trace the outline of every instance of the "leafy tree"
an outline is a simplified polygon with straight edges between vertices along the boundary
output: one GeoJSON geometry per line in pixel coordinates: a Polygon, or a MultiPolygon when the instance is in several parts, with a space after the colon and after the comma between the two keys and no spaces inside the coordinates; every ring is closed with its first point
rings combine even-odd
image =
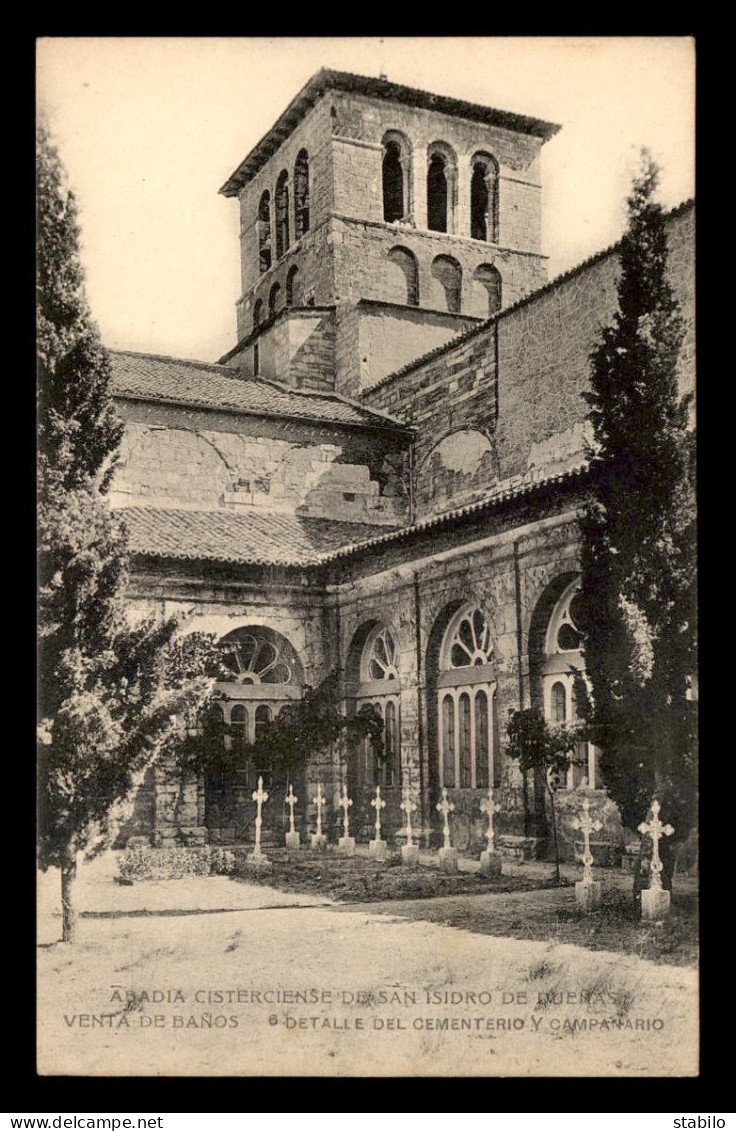
{"type": "Polygon", "coordinates": [[[576,746],[581,736],[581,726],[573,724],[550,725],[536,708],[512,711],[507,726],[508,745],[507,755],[518,762],[521,772],[537,774],[542,777],[549,798],[555,856],[555,877],[557,884],[561,882],[555,797],[558,775],[566,773],[572,762],[576,746]]]}
{"type": "Polygon", "coordinates": [[[659,173],[646,150],[628,201],[628,228],[621,242],[618,310],[591,356],[591,390],[586,396],[594,439],[589,453],[592,496],[582,523],[582,589],[584,652],[591,693],[588,708],[592,739],[602,750],[602,774],[626,824],[634,828],[645,818],[654,794],[679,837],[685,837],[695,818],[695,721],[689,686],[695,670],[695,576],[694,441],[687,422],[689,398],[678,397],[677,360],[683,338],[683,323],[667,277],[667,245],[664,213],[654,198],[659,173]]]}
{"type": "Polygon", "coordinates": [[[176,640],[177,618],[131,624],[126,609],[128,562],[123,522],[110,510],[108,494],[122,431],[109,392],[110,364],[85,301],[75,200],[45,125],[37,131],[37,259],[39,618],[39,831],[41,868],[61,868],[63,941],[73,941],[75,930],[74,883],[79,852],[93,853],[108,845],[134,786],[174,728],[174,715],[198,709],[210,693],[215,673],[213,647],[201,639],[176,640]]]}
{"type": "Polygon", "coordinates": [[[303,698],[286,705],[272,722],[258,735],[253,743],[245,741],[241,728],[226,725],[217,711],[206,714],[198,733],[189,735],[177,744],[176,755],[183,769],[199,772],[216,770],[226,775],[242,768],[247,762],[264,771],[295,771],[304,767],[312,755],[322,752],[331,744],[342,738],[348,746],[368,736],[379,759],[384,758],[383,723],[379,713],[367,705],[351,718],[341,713],[337,673],[332,672],[316,688],[307,687],[303,698]]]}

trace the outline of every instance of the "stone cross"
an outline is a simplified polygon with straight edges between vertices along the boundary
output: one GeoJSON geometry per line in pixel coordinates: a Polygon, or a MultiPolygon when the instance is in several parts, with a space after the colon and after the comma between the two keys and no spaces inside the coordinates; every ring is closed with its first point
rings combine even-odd
{"type": "Polygon", "coordinates": [[[659,840],[664,836],[671,836],[675,830],[670,824],[664,825],[659,819],[660,805],[656,797],[651,804],[652,821],[648,824],[643,822],[638,826],[638,830],[641,834],[651,836],[653,849],[650,868],[651,874],[650,888],[655,889],[662,889],[661,876],[663,866],[659,854],[659,840]]]}
{"type": "Polygon", "coordinates": [[[376,786],[376,798],[370,801],[370,805],[375,808],[376,812],[375,833],[375,841],[381,841],[381,811],[386,805],[386,801],[381,799],[380,786],[376,786]]]}
{"type": "Polygon", "coordinates": [[[417,806],[411,795],[407,792],[404,798],[400,804],[400,808],[406,813],[406,847],[412,847],[413,843],[413,832],[411,818],[411,813],[417,810],[417,806]]]}
{"type": "Polygon", "coordinates": [[[583,843],[584,849],[582,858],[584,867],[583,883],[593,883],[592,865],[594,861],[590,848],[590,836],[591,832],[599,831],[603,826],[599,820],[593,820],[589,814],[589,798],[584,798],[582,802],[582,817],[571,819],[570,824],[574,829],[580,829],[583,835],[583,843]]]}
{"type": "Polygon", "coordinates": [[[455,807],[454,804],[448,801],[447,792],[447,788],[442,786],[442,800],[436,804],[436,809],[443,814],[444,819],[443,834],[444,841],[443,846],[446,850],[451,847],[450,838],[449,813],[454,811],[455,807]]]}
{"type": "Polygon", "coordinates": [[[346,784],[343,785],[343,793],[338,804],[344,809],[344,817],[343,819],[344,835],[346,839],[349,835],[349,810],[353,804],[353,800],[348,797],[346,784]]]}
{"type": "Polygon", "coordinates": [[[501,805],[495,802],[493,798],[493,787],[489,786],[487,798],[483,798],[480,803],[480,810],[488,815],[488,826],[486,834],[487,844],[487,850],[489,853],[493,852],[494,844],[493,814],[501,810],[501,805]]]}
{"type": "Polygon", "coordinates": [[[257,813],[255,825],[255,841],[254,854],[257,858],[261,853],[261,848],[262,804],[266,802],[269,796],[267,792],[263,790],[263,778],[259,775],[258,782],[258,788],[252,794],[252,800],[257,803],[257,813]]]}
{"type": "Polygon", "coordinates": [[[286,797],[286,802],[290,810],[290,833],[295,834],[294,811],[294,805],[298,802],[298,798],[294,794],[292,785],[290,782],[288,793],[286,797]]]}
{"type": "Polygon", "coordinates": [[[317,790],[317,795],[313,798],[313,802],[317,807],[317,819],[316,834],[318,837],[322,835],[322,808],[326,803],[326,799],[322,794],[321,787],[321,783],[318,783],[317,790]]]}

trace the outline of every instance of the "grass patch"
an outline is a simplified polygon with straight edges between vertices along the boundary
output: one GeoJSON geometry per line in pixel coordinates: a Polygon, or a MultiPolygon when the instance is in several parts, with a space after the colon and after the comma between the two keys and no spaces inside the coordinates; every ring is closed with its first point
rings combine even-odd
{"type": "Polygon", "coordinates": [[[377,902],[434,898],[439,896],[530,891],[554,885],[554,881],[532,876],[511,876],[491,877],[462,872],[447,874],[429,866],[403,867],[398,853],[382,863],[363,856],[342,857],[329,852],[311,851],[290,854],[285,850],[268,850],[271,868],[259,872],[239,860],[236,876],[249,883],[257,883],[285,891],[325,897],[341,902],[377,902]]]}
{"type": "MultiPolygon", "coordinates": [[[[499,894],[492,900],[481,900],[469,906],[466,901],[437,900],[423,908],[418,904],[404,904],[400,912],[413,918],[424,919],[488,935],[546,942],[551,945],[570,944],[588,949],[635,955],[652,962],[687,967],[697,966],[698,944],[697,896],[689,892],[674,892],[670,914],[660,925],[641,921],[630,894],[623,892],[608,892],[601,906],[588,913],[577,910],[572,891],[547,888],[543,890],[499,894]]],[[[526,979],[537,984],[556,972],[554,965],[547,960],[530,969],[526,979]]],[[[628,1003],[622,998],[619,1009],[625,1013],[628,1003]]]]}

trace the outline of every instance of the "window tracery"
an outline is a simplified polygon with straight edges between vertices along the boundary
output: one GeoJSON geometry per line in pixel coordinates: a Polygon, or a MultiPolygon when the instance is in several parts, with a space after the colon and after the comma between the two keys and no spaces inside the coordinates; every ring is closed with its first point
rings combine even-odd
{"type": "Polygon", "coordinates": [[[379,623],[369,633],[362,649],[359,672],[360,682],[356,690],[356,710],[359,715],[369,710],[379,715],[383,724],[384,738],[383,758],[379,760],[369,736],[362,740],[357,755],[357,784],[368,787],[400,785],[401,776],[401,757],[400,724],[401,696],[397,646],[393,635],[387,627],[379,623]]]}
{"type": "Polygon", "coordinates": [[[460,610],[453,618],[447,628],[440,654],[438,689],[439,785],[451,788],[487,789],[490,782],[495,782],[494,750],[495,742],[495,697],[496,683],[493,662],[494,651],[490,623],[484,611],[475,604],[460,610]]]}

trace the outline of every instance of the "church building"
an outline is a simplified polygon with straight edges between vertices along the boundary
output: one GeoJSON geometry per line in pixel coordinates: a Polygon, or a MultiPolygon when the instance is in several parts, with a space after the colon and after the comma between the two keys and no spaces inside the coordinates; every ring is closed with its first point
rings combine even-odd
{"type": "MultiPolygon", "coordinates": [[[[422,844],[436,846],[442,830],[436,804],[444,786],[453,804],[453,843],[462,853],[484,847],[481,802],[493,785],[501,808],[495,820],[500,850],[527,858],[547,852],[543,791],[504,756],[506,725],[511,711],[534,705],[553,723],[575,718],[574,677],[583,665],[575,611],[580,569],[578,520],[587,493],[585,401],[590,351],[616,309],[617,254],[614,246],[549,282],[541,242],[541,149],[560,129],[548,122],[357,75],[323,69],[310,80],[220,189],[240,210],[241,285],[235,345],[217,364],[112,350],[114,398],[126,427],[111,503],[124,515],[131,550],[131,597],[140,612],[187,612],[187,630],[208,632],[227,645],[232,677],[216,686],[216,711],[249,744],[288,705],[331,676],[337,678],[342,712],[352,716],[369,706],[382,718],[385,748],[379,758],[369,739],[312,753],[302,774],[267,776],[263,840],[281,844],[288,825],[285,791],[293,784],[298,829],[314,831],[317,784],[328,799],[324,828],[335,836],[343,815],[336,802],[345,783],[352,798],[351,831],[360,843],[373,835],[375,787],[381,785],[383,836],[395,844],[405,821],[399,804],[408,791],[418,806],[412,822],[422,844]]],[[[123,839],[146,837],[154,844],[228,844],[253,840],[255,813],[250,797],[261,768],[249,761],[233,777],[182,775],[163,758],[141,784],[123,839]]],[[[669,271],[688,328],[679,363],[681,391],[694,389],[694,205],[688,201],[668,215],[669,271]]],[[[604,794],[596,748],[583,743],[559,795],[604,794]]],[[[601,850],[616,856],[626,835],[614,813],[603,828],[601,850]]]]}

